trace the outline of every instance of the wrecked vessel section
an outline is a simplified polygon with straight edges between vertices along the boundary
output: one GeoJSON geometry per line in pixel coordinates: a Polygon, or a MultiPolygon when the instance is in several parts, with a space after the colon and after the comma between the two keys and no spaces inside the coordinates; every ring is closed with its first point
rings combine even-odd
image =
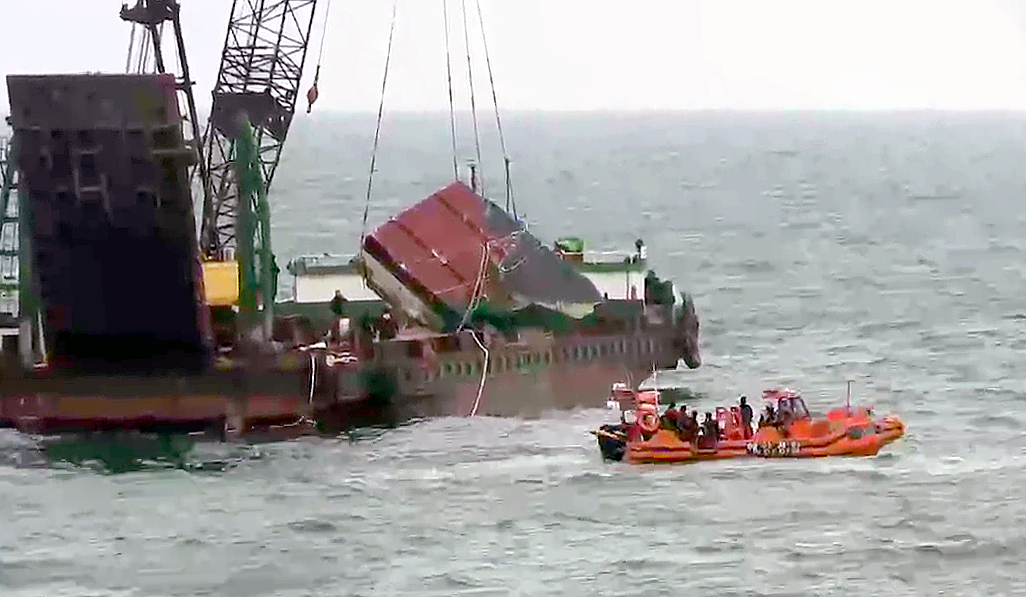
{"type": "Polygon", "coordinates": [[[576,309],[586,313],[602,298],[592,282],[547,248],[497,205],[479,196],[463,183],[456,182],[438,191],[380,226],[365,239],[362,250],[370,282],[377,292],[412,318],[433,327],[444,327],[437,314],[441,311],[464,312],[476,294],[503,308],[515,309],[535,303],[559,309],[576,309]]]}

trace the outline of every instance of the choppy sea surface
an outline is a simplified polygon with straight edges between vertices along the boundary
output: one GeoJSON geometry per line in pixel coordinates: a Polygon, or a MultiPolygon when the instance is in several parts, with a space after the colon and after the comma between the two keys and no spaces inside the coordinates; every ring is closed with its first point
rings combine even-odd
{"type": "MultiPolygon", "coordinates": [[[[670,375],[703,395],[701,409],[777,384],[800,389],[813,409],[841,404],[850,378],[855,400],[904,417],[909,434],[875,458],[808,461],[745,461],[657,467],[602,463],[588,430],[608,418],[601,409],[554,413],[540,420],[476,418],[435,420],[340,437],[257,445],[191,444],[186,440],[53,443],[0,432],[0,594],[7,596],[171,596],[719,595],[1025,595],[1026,369],[1026,209],[1026,117],[1012,115],[795,113],[791,114],[513,114],[503,122],[511,152],[516,203],[541,238],[579,234],[595,249],[629,248],[638,236],[646,240],[657,271],[694,293],[702,322],[704,366],[670,375]]],[[[297,120],[272,192],[278,262],[302,253],[354,251],[367,205],[370,227],[454,178],[445,118],[396,116],[386,121],[370,204],[365,196],[373,118],[315,113],[297,120]]],[[[491,136],[482,162],[486,185],[503,204],[501,169],[491,136]]]]}

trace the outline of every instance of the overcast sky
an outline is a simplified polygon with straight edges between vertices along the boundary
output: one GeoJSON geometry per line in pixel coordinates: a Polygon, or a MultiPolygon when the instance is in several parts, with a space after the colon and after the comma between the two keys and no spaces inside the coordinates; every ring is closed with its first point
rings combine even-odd
{"type": "MultiPolygon", "coordinates": [[[[1026,109],[1026,0],[567,0],[481,0],[501,109],[746,109],[845,108],[1026,109]]],[[[117,17],[121,0],[1,0],[4,31],[0,41],[0,72],[9,73],[124,71],[130,27],[117,17]]],[[[377,110],[392,0],[332,0],[317,109],[377,110]]],[[[386,105],[387,110],[445,110],[447,106],[441,0],[401,0],[386,105]]],[[[188,53],[201,106],[208,105],[232,0],[181,0],[188,53]]],[[[478,109],[492,106],[475,17],[472,11],[478,109]]],[[[320,0],[302,92],[312,79],[327,0],[320,0]]],[[[453,28],[455,77],[466,82],[466,58],[460,28],[453,28]]],[[[453,26],[458,25],[459,0],[451,0],[453,26]]],[[[459,84],[460,107],[466,107],[465,84],[459,84]]],[[[0,100],[7,111],[6,85],[0,100]]]]}

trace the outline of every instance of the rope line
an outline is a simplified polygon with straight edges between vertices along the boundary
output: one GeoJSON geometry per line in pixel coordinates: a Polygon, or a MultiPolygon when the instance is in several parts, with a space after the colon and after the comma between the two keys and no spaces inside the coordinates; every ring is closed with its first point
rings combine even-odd
{"type": "MultiPolygon", "coordinates": [[[[372,191],[373,175],[375,171],[377,151],[378,150],[384,102],[394,35],[398,0],[393,0],[392,15],[385,62],[378,113],[372,152],[364,212],[363,212],[360,242],[359,246],[361,251],[365,239],[369,207],[372,191]]],[[[366,278],[366,269],[362,267],[364,278],[366,278]]]]}
{"type": "Polygon", "coordinates": [[[474,135],[477,165],[478,165],[480,183],[480,193],[483,197],[485,184],[481,155],[480,141],[477,118],[471,55],[471,49],[469,37],[469,30],[467,25],[466,6],[465,0],[460,0],[465,45],[466,49],[468,80],[474,135]]]}
{"type": "Polygon", "coordinates": [[[500,145],[504,160],[506,185],[506,208],[508,212],[512,207],[512,214],[515,220],[517,219],[516,209],[510,172],[510,160],[504,138],[497,98],[494,76],[489,52],[480,0],[475,0],[489,80],[490,84],[500,145]]]}
{"type": "Polygon", "coordinates": [[[483,393],[489,369],[489,351],[480,340],[476,332],[472,331],[471,334],[475,342],[482,351],[484,357],[482,375],[474,405],[469,416],[475,416],[478,410],[483,393]]]}
{"type": "Polygon", "coordinates": [[[130,74],[131,70],[131,63],[133,52],[135,39],[136,29],[136,24],[132,22],[129,45],[128,50],[128,54],[126,60],[126,74],[130,74]]]}
{"type": "Polygon", "coordinates": [[[147,61],[147,57],[150,47],[150,30],[144,26],[142,29],[142,38],[138,56],[136,60],[135,71],[136,74],[143,73],[147,61]]]}
{"type": "Polygon", "coordinates": [[[322,29],[320,44],[314,78],[311,88],[307,91],[308,107],[306,112],[309,114],[312,110],[312,106],[318,96],[318,90],[319,76],[322,63],[324,48],[327,35],[328,19],[330,11],[331,0],[327,0],[322,29]]]}
{"type": "Polygon", "coordinates": [[[326,37],[326,32],[328,24],[328,18],[331,4],[331,0],[327,0],[324,18],[324,25],[323,25],[317,64],[319,69],[322,60],[326,37]]]}
{"type": "Polygon", "coordinates": [[[455,180],[459,180],[458,153],[457,143],[456,120],[454,106],[454,95],[451,63],[450,38],[448,10],[447,11],[448,0],[442,0],[444,25],[446,64],[448,83],[448,89],[450,112],[450,120],[452,151],[452,155],[455,180]]]}
{"type": "Polygon", "coordinates": [[[478,273],[471,295],[470,299],[459,324],[456,330],[458,332],[464,328],[471,313],[476,308],[480,302],[483,281],[485,277],[486,267],[490,251],[490,244],[486,242],[482,244],[482,255],[478,273]]]}

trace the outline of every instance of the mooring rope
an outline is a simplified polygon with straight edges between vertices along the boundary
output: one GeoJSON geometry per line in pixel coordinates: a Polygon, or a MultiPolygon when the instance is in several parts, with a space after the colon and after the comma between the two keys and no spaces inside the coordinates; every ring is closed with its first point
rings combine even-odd
{"type": "Polygon", "coordinates": [[[474,405],[469,416],[475,416],[478,410],[483,393],[489,369],[489,352],[486,346],[478,338],[476,332],[472,331],[471,333],[475,342],[482,351],[484,356],[482,375],[474,405]]]}

